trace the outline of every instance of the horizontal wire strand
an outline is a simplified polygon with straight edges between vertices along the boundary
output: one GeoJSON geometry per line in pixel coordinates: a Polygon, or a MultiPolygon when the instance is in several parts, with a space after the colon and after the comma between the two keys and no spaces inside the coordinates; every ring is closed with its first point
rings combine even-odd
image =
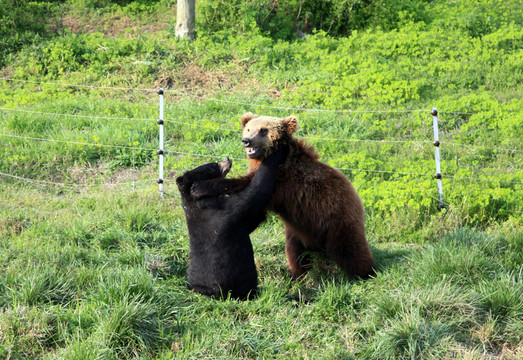
{"type": "MultiPolygon", "coordinates": [[[[18,109],[0,108],[0,111],[21,112],[42,115],[55,116],[72,117],[98,119],[111,120],[140,121],[157,121],[156,119],[138,118],[131,118],[109,117],[93,115],[85,115],[61,113],[57,113],[41,112],[29,110],[18,109]]],[[[360,142],[383,143],[413,144],[420,143],[433,143],[429,140],[383,140],[361,139],[330,138],[318,137],[312,137],[310,138],[303,138],[309,141],[319,141],[323,140],[327,141],[360,142]]],[[[523,150],[517,149],[497,147],[495,146],[479,146],[460,143],[446,142],[442,145],[458,146],[470,148],[494,150],[512,152],[523,152],[523,150]]],[[[215,127],[202,124],[182,122],[175,120],[165,120],[163,122],[192,126],[214,130],[234,132],[241,132],[241,130],[219,127],[215,127]]]]}
{"type": "MultiPolygon", "coordinates": [[[[278,110],[306,111],[315,112],[346,113],[396,113],[425,112],[430,113],[431,109],[415,109],[393,110],[357,110],[347,109],[343,110],[337,109],[327,109],[305,108],[293,107],[275,106],[264,104],[254,104],[214,98],[214,97],[194,95],[186,92],[182,92],[178,90],[162,89],[166,92],[170,92],[195,98],[205,99],[225,103],[240,105],[246,105],[251,107],[255,106],[272,108],[278,110]]],[[[160,89],[140,88],[116,87],[107,86],[89,85],[62,83],[32,80],[16,79],[4,77],[0,77],[0,80],[8,82],[16,82],[51,85],[55,86],[72,87],[113,90],[133,91],[152,92],[156,92],[160,89]]],[[[512,115],[508,116],[499,114],[495,114],[452,111],[441,111],[440,114],[480,115],[498,117],[523,118],[523,116],[516,116],[512,115]]]]}
{"type": "Polygon", "coordinates": [[[515,149],[507,148],[496,147],[482,146],[472,145],[460,143],[445,142],[439,145],[442,146],[448,145],[453,146],[458,146],[476,149],[481,149],[494,150],[512,152],[523,152],[523,150],[518,149],[514,148],[515,149]]]}
{"type": "Polygon", "coordinates": [[[523,116],[515,115],[506,115],[496,114],[480,113],[462,112],[456,111],[458,112],[448,111],[443,111],[439,114],[454,115],[477,115],[494,117],[498,117],[517,118],[523,118],[523,116]]]}
{"type": "Polygon", "coordinates": [[[7,137],[25,139],[36,141],[41,141],[54,142],[70,144],[77,145],[94,146],[103,147],[107,147],[125,149],[134,150],[157,151],[157,149],[144,148],[140,147],[123,146],[117,145],[102,144],[94,143],[78,142],[74,141],[60,140],[45,138],[40,138],[23,136],[10,134],[6,134],[0,133],[0,136],[7,137]]]}
{"type": "MultiPolygon", "coordinates": [[[[457,180],[474,180],[478,181],[491,182],[496,183],[494,182],[507,183],[521,185],[523,185],[523,182],[512,181],[504,180],[483,179],[479,178],[466,176],[462,176],[447,174],[442,173],[442,179],[449,178],[457,180]]],[[[493,177],[497,175],[484,175],[482,176],[489,177],[493,177]]]]}
{"type": "Polygon", "coordinates": [[[113,120],[136,121],[152,121],[156,122],[158,119],[136,118],[131,118],[113,117],[93,115],[85,115],[75,114],[59,113],[41,112],[37,111],[20,109],[15,109],[5,108],[1,107],[0,111],[15,112],[20,112],[34,114],[51,116],[62,117],[74,117],[81,118],[96,119],[113,120]]]}
{"type": "MultiPolygon", "coordinates": [[[[353,110],[349,109],[345,110],[329,109],[304,108],[276,106],[264,104],[257,104],[219,99],[207,96],[200,96],[182,92],[175,90],[164,89],[165,94],[166,93],[170,92],[191,97],[196,98],[225,103],[253,107],[265,107],[279,110],[283,110],[319,112],[342,113],[399,113],[422,112],[430,113],[430,109],[381,110],[353,110]]],[[[0,77],[0,80],[6,81],[27,83],[52,85],[56,86],[73,87],[88,88],[114,90],[158,92],[158,89],[143,89],[137,88],[115,87],[88,85],[83,85],[51,82],[30,80],[17,79],[2,77],[0,77]]]]}
{"type": "MultiPolygon", "coordinates": [[[[91,143],[75,142],[42,138],[36,138],[5,134],[0,134],[0,136],[4,136],[39,141],[47,141],[90,146],[106,147],[130,149],[134,150],[157,151],[157,149],[151,149],[145,148],[110,145],[91,143]]],[[[409,175],[428,176],[429,174],[390,171],[380,170],[354,169],[352,168],[335,168],[339,170],[354,171],[361,171],[379,173],[395,173],[409,175]]],[[[163,153],[165,154],[174,154],[200,157],[221,158],[225,157],[223,155],[201,154],[170,150],[163,153]]],[[[500,182],[518,184],[523,184],[523,182],[517,182],[501,180],[493,180],[468,177],[464,177],[452,175],[447,175],[441,174],[446,177],[461,179],[475,179],[481,181],[500,182]]],[[[228,157],[233,160],[242,160],[244,159],[228,157]]],[[[494,175],[482,175],[485,176],[496,176],[494,175]]]]}
{"type": "Polygon", "coordinates": [[[426,109],[400,110],[359,110],[345,109],[347,110],[329,109],[303,108],[293,107],[276,106],[263,104],[257,104],[238,102],[233,101],[229,100],[218,99],[209,97],[203,97],[208,100],[225,103],[239,105],[243,105],[253,107],[264,107],[277,110],[296,111],[300,112],[304,112],[345,113],[398,113],[425,112],[430,113],[430,110],[426,109]]]}
{"type": "MultiPolygon", "coordinates": [[[[67,187],[106,187],[126,185],[156,181],[156,179],[151,179],[109,184],[82,184],[66,183],[52,182],[40,180],[35,180],[1,172],[0,171],[0,176],[8,177],[40,185],[49,185],[67,187]]],[[[433,177],[434,174],[408,172],[404,172],[380,170],[363,169],[353,168],[346,168],[332,167],[335,169],[341,171],[352,171],[372,173],[389,174],[412,175],[420,177],[433,177]]],[[[446,174],[442,174],[443,179],[448,178],[456,180],[471,180],[489,182],[509,183],[512,184],[523,185],[523,182],[510,181],[506,180],[496,180],[476,178],[475,177],[461,176],[446,174]]],[[[199,156],[201,154],[190,154],[185,153],[186,155],[199,156]]],[[[210,155],[205,156],[218,158],[220,156],[210,155]]]]}
{"type": "Polygon", "coordinates": [[[0,171],[0,176],[7,177],[26,182],[32,183],[38,185],[56,186],[65,187],[83,188],[104,187],[110,187],[128,185],[132,185],[136,184],[156,181],[156,179],[150,179],[133,181],[125,182],[112,183],[100,184],[78,184],[72,183],[52,182],[48,181],[31,179],[1,172],[0,171]]]}
{"type": "Polygon", "coordinates": [[[0,77],[0,81],[1,80],[8,82],[18,82],[44,85],[48,85],[68,87],[87,88],[94,89],[113,90],[134,91],[153,92],[157,92],[159,89],[136,88],[116,87],[105,86],[89,85],[76,84],[60,83],[43,81],[29,80],[8,78],[4,77],[0,77]]]}

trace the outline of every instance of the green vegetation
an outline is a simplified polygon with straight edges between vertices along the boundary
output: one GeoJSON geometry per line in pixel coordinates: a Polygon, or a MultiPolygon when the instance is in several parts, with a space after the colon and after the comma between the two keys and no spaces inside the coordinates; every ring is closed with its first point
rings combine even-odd
{"type": "Polygon", "coordinates": [[[517,1],[372,1],[350,0],[298,1],[255,1],[198,1],[197,6],[197,39],[192,44],[174,39],[175,1],[141,1],[80,0],[31,2],[4,0],[0,4],[0,359],[229,358],[516,359],[523,355],[523,140],[523,11],[517,1]],[[246,111],[273,116],[297,115],[301,125],[298,134],[314,145],[324,161],[344,172],[356,187],[366,207],[368,237],[379,267],[377,278],[364,282],[347,280],[332,263],[318,256],[317,264],[301,281],[290,281],[285,263],[283,226],[274,214],[252,235],[262,294],[252,302],[216,301],[188,291],[185,283],[189,249],[186,225],[174,178],[201,163],[229,156],[234,162],[231,177],[243,174],[248,166],[241,151],[239,117],[246,111]],[[158,97],[153,89],[166,88],[166,196],[161,200],[157,192],[158,97]],[[432,106],[439,110],[445,208],[439,213],[432,140],[432,106]],[[296,38],[296,30],[308,32],[305,38],[296,38]]]}

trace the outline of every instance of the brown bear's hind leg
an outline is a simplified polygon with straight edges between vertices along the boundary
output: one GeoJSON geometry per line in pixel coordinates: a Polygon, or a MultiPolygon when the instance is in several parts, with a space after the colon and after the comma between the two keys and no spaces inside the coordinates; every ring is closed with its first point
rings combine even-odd
{"type": "Polygon", "coordinates": [[[286,241],[286,253],[288,264],[292,278],[297,278],[303,274],[310,265],[310,256],[306,254],[306,249],[301,239],[288,224],[285,229],[286,241]]]}
{"type": "Polygon", "coordinates": [[[326,248],[327,253],[342,269],[348,276],[354,279],[359,278],[366,279],[375,275],[375,263],[369,246],[365,237],[365,230],[363,225],[359,226],[354,226],[347,230],[338,234],[338,236],[334,236],[327,241],[326,248]]]}

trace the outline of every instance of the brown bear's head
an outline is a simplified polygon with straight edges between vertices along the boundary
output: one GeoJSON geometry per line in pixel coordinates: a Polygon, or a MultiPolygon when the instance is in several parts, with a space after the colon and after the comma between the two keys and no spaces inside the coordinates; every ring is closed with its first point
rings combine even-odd
{"type": "Polygon", "coordinates": [[[255,116],[251,113],[247,113],[242,116],[241,121],[243,129],[243,135],[242,142],[247,154],[250,159],[262,160],[269,156],[282,140],[286,142],[298,128],[298,122],[296,116],[290,116],[286,118],[280,118],[264,116],[255,116]]]}

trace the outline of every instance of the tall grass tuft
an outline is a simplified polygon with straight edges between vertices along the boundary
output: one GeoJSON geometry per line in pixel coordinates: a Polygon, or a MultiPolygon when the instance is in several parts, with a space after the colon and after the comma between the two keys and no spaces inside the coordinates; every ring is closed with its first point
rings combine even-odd
{"type": "Polygon", "coordinates": [[[386,324],[383,329],[379,330],[373,339],[367,351],[363,353],[365,358],[380,359],[441,359],[448,351],[448,347],[453,335],[449,325],[436,320],[429,320],[422,316],[419,309],[415,308],[409,308],[404,311],[386,324]]]}
{"type": "Polygon", "coordinates": [[[523,275],[521,271],[518,273],[510,273],[500,274],[500,278],[489,281],[484,280],[479,283],[476,288],[478,293],[481,298],[481,307],[488,315],[493,317],[502,321],[506,321],[510,319],[523,319],[523,275]]]}
{"type": "Polygon", "coordinates": [[[163,329],[161,318],[165,315],[165,309],[162,309],[162,305],[142,297],[130,296],[125,295],[118,301],[113,302],[110,309],[105,309],[101,308],[99,314],[99,320],[93,335],[97,342],[104,344],[107,348],[111,349],[116,353],[125,356],[131,356],[136,357],[146,355],[167,340],[164,333],[170,329],[163,329]]]}
{"type": "Polygon", "coordinates": [[[74,280],[74,274],[68,270],[64,271],[51,267],[40,265],[35,266],[29,266],[21,272],[17,273],[16,277],[12,277],[10,282],[5,285],[9,288],[10,298],[12,302],[28,305],[33,305],[45,303],[51,304],[66,305],[73,300],[78,291],[78,287],[74,280]]]}

